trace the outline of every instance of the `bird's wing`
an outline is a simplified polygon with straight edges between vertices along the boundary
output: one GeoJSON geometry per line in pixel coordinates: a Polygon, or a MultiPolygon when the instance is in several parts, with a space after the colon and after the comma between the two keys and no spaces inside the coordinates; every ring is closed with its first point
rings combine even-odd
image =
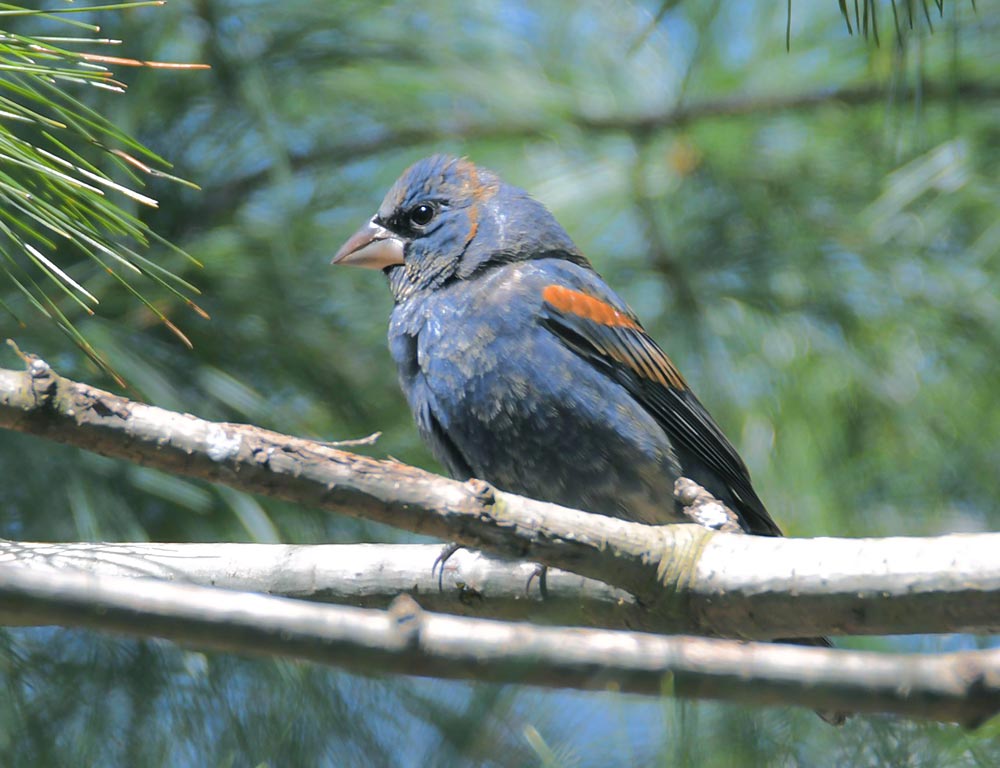
{"type": "Polygon", "coordinates": [[[761,535],[781,535],[781,531],[771,518],[752,487],[748,470],[732,445],[694,394],[670,359],[643,329],[634,314],[616,297],[604,295],[600,285],[589,285],[580,290],[550,283],[542,289],[542,320],[544,325],[570,348],[621,385],[658,421],[676,447],[692,454],[727,486],[749,531],[761,535]]]}

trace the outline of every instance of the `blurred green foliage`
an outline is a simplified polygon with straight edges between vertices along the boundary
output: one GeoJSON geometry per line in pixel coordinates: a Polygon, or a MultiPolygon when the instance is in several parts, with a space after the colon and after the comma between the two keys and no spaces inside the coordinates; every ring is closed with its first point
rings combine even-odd
{"type": "MultiPolygon", "coordinates": [[[[134,58],[209,63],[210,72],[119,71],[127,96],[81,88],[75,95],[175,164],[175,172],[202,185],[200,192],[152,177],[146,190],[161,206],[133,214],[204,263],[201,269],[164,247],[149,256],[201,290],[211,322],[190,313],[179,296],[151,287],[146,294],[195,344],[190,352],[140,303],[77,251],[58,250],[60,267],[103,300],[94,318],[65,296],[51,298],[129,382],[129,394],[164,407],[331,440],[384,432],[370,452],[436,468],[416,437],[384,344],[389,294],[375,274],[326,268],[337,245],[373,212],[386,188],[408,163],[436,150],[469,155],[542,199],[669,352],[747,460],[771,513],[794,535],[914,535],[1000,529],[1000,410],[995,405],[1000,355],[1000,78],[997,6],[948,3],[931,36],[924,23],[873,43],[848,35],[838,8],[825,0],[793,4],[790,53],[784,50],[786,6],[759,2],[356,2],[180,0],[166,6],[90,16],[134,58]]],[[[240,659],[60,630],[7,630],[0,637],[0,754],[4,765],[592,765],[1000,765],[997,725],[969,735],[954,728],[861,717],[834,731],[809,713],[415,680],[371,680],[310,665],[240,659]]],[[[406,539],[400,532],[182,480],[23,436],[0,433],[0,536],[30,540],[248,540],[302,542],[406,539]]],[[[51,326],[34,321],[23,292],[5,289],[0,298],[27,327],[0,313],[0,330],[68,376],[113,385],[51,326]]],[[[853,640],[869,647],[929,650],[974,646],[975,637],[853,640]]],[[[15,31],[36,32],[28,18],[15,31]]]]}

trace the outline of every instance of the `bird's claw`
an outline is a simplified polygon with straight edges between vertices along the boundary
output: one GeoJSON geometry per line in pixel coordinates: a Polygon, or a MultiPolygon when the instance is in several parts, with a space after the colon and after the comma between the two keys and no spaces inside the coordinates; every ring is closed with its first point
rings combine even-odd
{"type": "Polygon", "coordinates": [[[526,594],[530,592],[531,585],[534,579],[538,579],[540,593],[543,599],[548,598],[547,577],[548,566],[541,564],[534,564],[533,569],[528,578],[525,587],[526,594]]]}
{"type": "Polygon", "coordinates": [[[438,581],[439,591],[443,593],[443,578],[445,566],[447,562],[458,550],[462,548],[459,544],[453,542],[445,545],[432,566],[432,578],[436,570],[438,573],[438,581]]]}

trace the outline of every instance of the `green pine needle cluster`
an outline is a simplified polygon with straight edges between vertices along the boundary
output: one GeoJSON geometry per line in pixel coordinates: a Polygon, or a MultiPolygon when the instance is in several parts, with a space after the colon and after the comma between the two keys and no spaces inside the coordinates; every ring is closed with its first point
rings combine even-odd
{"type": "MultiPolygon", "coordinates": [[[[111,70],[114,66],[195,67],[134,60],[104,54],[122,41],[98,37],[101,28],[73,17],[82,12],[122,10],[163,4],[159,2],[130,2],[39,11],[0,3],[0,24],[17,16],[30,16],[41,25],[50,22],[93,36],[25,35],[0,29],[0,279],[9,280],[38,312],[61,329],[99,366],[114,375],[101,355],[78,329],[73,317],[95,314],[101,300],[96,291],[88,290],[86,276],[98,270],[110,276],[190,347],[187,337],[141,289],[141,279],[151,281],[200,314],[205,314],[191,299],[199,290],[144,254],[153,242],[182,253],[150,229],[140,216],[142,207],[157,207],[157,200],[141,191],[152,176],[195,186],[166,172],[170,164],[78,98],[88,86],[124,94],[126,87],[111,70]]],[[[23,327],[28,321],[0,298],[0,306],[23,327]]]]}

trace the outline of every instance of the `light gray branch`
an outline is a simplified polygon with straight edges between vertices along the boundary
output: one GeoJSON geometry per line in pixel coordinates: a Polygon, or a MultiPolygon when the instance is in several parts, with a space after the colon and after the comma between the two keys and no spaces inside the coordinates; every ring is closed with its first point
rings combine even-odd
{"type": "Polygon", "coordinates": [[[418,598],[424,608],[453,614],[539,622],[547,624],[576,624],[625,629],[642,625],[644,611],[627,592],[559,569],[550,569],[542,580],[534,563],[506,561],[475,550],[459,549],[448,559],[442,570],[437,561],[442,545],[288,545],[220,543],[32,543],[0,540],[0,563],[16,563],[26,570],[39,573],[74,571],[103,576],[161,579],[361,607],[384,608],[403,592],[418,598]]]}
{"type": "Polygon", "coordinates": [[[478,480],[460,484],[392,461],[379,461],[250,426],[214,423],[134,402],[55,375],[43,361],[34,360],[30,372],[0,371],[0,425],[186,476],[200,478],[334,512],[364,517],[516,558],[528,558],[614,585],[635,596],[644,609],[645,626],[656,630],[757,638],[808,637],[834,630],[846,633],[881,632],[996,631],[1000,610],[1000,534],[957,535],[925,539],[781,539],[714,533],[695,525],[646,526],[538,502],[501,492],[478,480]]]}
{"type": "Polygon", "coordinates": [[[894,655],[589,629],[556,628],[426,613],[409,597],[400,598],[388,612],[315,603],[200,586],[68,572],[31,572],[16,564],[0,563],[0,621],[81,627],[170,640],[199,647],[256,655],[278,655],[343,666],[355,672],[390,673],[587,689],[611,688],[640,694],[719,699],[764,705],[787,704],[829,710],[883,712],[976,726],[1000,710],[1000,650],[934,655],[894,655]]]}
{"type": "MultiPolygon", "coordinates": [[[[0,540],[0,562],[15,562],[32,571],[76,570],[99,575],[151,577],[363,607],[385,607],[402,592],[418,597],[426,609],[460,615],[625,629],[644,628],[649,622],[646,610],[627,592],[559,569],[549,569],[545,577],[545,596],[534,563],[508,561],[473,550],[459,550],[449,558],[442,573],[436,562],[443,549],[440,545],[353,544],[349,545],[286,545],[218,543],[31,543],[0,540]]],[[[986,623],[963,626],[978,591],[987,591],[984,576],[992,570],[984,558],[997,559],[981,536],[958,535],[925,539],[874,540],[879,551],[888,551],[883,542],[899,542],[924,570],[902,573],[892,569],[902,558],[876,564],[865,554],[866,540],[796,540],[773,567],[760,563],[753,546],[742,550],[732,542],[726,549],[707,549],[698,572],[705,572],[699,584],[703,593],[719,592],[720,599],[704,601],[705,615],[722,625],[730,605],[752,615],[764,610],[764,628],[779,620],[790,625],[811,627],[811,635],[925,633],[932,624],[940,631],[1000,633],[1000,616],[988,614],[986,623]],[[828,610],[830,603],[849,595],[856,611],[866,611],[873,602],[886,605],[845,629],[840,612],[828,610]],[[939,610],[931,616],[908,609],[931,594],[935,595],[939,610]],[[819,557],[815,546],[801,547],[804,542],[822,544],[819,557]]],[[[741,617],[749,636],[755,629],[741,617]]]]}

